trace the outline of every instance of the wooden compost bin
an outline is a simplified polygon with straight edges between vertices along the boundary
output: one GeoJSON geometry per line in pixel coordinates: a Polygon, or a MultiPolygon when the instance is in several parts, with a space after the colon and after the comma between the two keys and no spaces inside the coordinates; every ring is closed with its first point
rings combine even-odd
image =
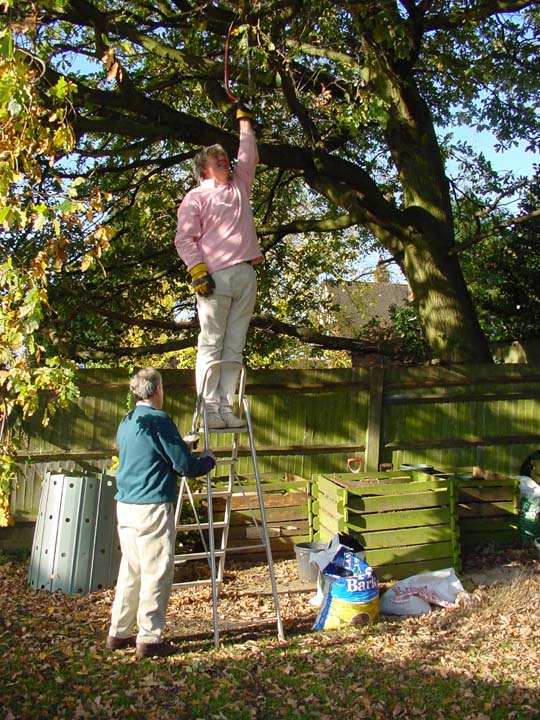
{"type": "MultiPolygon", "coordinates": [[[[310,482],[302,477],[284,473],[282,477],[261,476],[261,481],[266,519],[273,557],[289,558],[294,557],[294,545],[312,539],[312,532],[310,528],[311,507],[310,482]]],[[[261,515],[254,478],[241,477],[242,490],[238,489],[233,491],[227,555],[248,556],[253,559],[264,556],[265,550],[261,547],[250,550],[235,550],[235,548],[257,543],[259,539],[258,531],[253,518],[259,523],[261,515]]],[[[216,522],[223,520],[224,514],[225,499],[217,497],[213,500],[213,515],[216,522]]],[[[219,488],[220,484],[218,479],[214,487],[219,488]]]]}
{"type": "Polygon", "coordinates": [[[453,567],[460,570],[460,550],[455,506],[454,485],[446,478],[415,471],[403,472],[321,475],[317,477],[314,526],[317,530],[316,539],[327,542],[339,531],[355,536],[366,550],[366,558],[381,580],[401,579],[424,571],[453,567]]]}
{"type": "Polygon", "coordinates": [[[507,476],[480,468],[472,468],[468,470],[461,469],[445,474],[455,487],[456,509],[460,532],[460,543],[463,548],[476,546],[488,542],[494,542],[500,544],[507,544],[517,541],[519,534],[519,503],[520,495],[518,479],[507,476]]]}

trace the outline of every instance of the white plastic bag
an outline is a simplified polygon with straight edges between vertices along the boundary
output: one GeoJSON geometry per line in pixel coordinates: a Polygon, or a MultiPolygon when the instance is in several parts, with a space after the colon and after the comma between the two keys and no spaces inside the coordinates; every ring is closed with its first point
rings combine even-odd
{"type": "Polygon", "coordinates": [[[520,487],[520,495],[522,499],[524,498],[529,499],[536,498],[540,498],[540,485],[534,481],[531,477],[527,476],[516,476],[519,481],[520,487]]]}
{"type": "Polygon", "coordinates": [[[422,573],[400,580],[385,592],[380,599],[380,612],[384,614],[411,615],[425,614],[431,610],[431,605],[438,605],[444,607],[453,607],[459,595],[463,594],[467,595],[453,568],[449,568],[440,570],[422,573]]]}

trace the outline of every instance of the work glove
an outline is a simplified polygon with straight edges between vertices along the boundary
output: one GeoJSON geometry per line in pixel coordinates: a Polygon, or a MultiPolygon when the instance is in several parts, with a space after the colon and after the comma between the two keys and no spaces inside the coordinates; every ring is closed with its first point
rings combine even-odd
{"type": "Polygon", "coordinates": [[[235,115],[237,120],[244,118],[252,119],[253,115],[253,111],[251,106],[245,101],[240,99],[234,104],[235,115]]]}
{"type": "Polygon", "coordinates": [[[207,296],[211,295],[215,287],[215,283],[208,271],[207,265],[204,263],[198,263],[189,270],[192,281],[192,287],[196,293],[202,296],[207,296]]]}

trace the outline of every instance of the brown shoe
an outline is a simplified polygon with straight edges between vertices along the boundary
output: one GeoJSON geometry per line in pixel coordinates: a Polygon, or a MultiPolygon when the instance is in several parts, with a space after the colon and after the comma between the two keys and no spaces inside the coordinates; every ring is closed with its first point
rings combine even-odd
{"type": "Polygon", "coordinates": [[[165,642],[161,642],[157,643],[136,643],[136,655],[141,658],[148,657],[165,657],[173,655],[179,652],[180,649],[176,646],[165,642]]]}
{"type": "Polygon", "coordinates": [[[111,651],[135,647],[136,643],[136,638],[133,636],[126,637],[126,638],[109,635],[106,640],[105,644],[107,649],[111,651]]]}

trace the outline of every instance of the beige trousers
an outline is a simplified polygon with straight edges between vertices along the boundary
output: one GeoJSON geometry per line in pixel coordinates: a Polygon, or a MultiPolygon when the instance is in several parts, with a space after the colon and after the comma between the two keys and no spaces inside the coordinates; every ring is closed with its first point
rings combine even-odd
{"type": "Polygon", "coordinates": [[[167,607],[172,587],[174,567],[174,549],[176,532],[174,507],[172,503],[138,505],[117,502],[118,532],[122,554],[113,607],[109,634],[119,638],[131,636],[136,621],[138,628],[137,643],[156,643],[161,641],[167,607]]]}
{"type": "MultiPolygon", "coordinates": [[[[197,307],[200,326],[196,364],[196,376],[197,392],[201,393],[204,376],[209,363],[219,360],[241,362],[247,334],[256,301],[257,283],[256,272],[250,264],[242,263],[211,273],[216,285],[212,295],[206,297],[197,295],[197,307]]],[[[238,369],[226,367],[214,371],[207,377],[205,398],[206,406],[208,412],[232,411],[238,376],[238,369]]]]}

